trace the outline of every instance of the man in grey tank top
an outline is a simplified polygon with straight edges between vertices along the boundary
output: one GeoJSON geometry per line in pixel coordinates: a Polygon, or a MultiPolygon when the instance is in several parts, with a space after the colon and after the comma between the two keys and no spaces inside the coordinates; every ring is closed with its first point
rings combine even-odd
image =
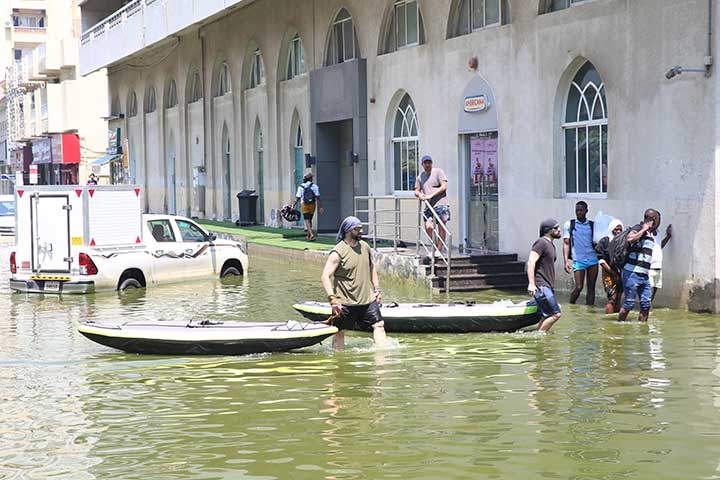
{"type": "Polygon", "coordinates": [[[351,328],[372,331],[376,348],[386,348],[386,335],[380,310],[381,294],[378,275],[372,257],[371,250],[368,244],[362,240],[362,222],[352,215],[343,221],[336,238],[338,242],[329,255],[321,277],[322,284],[332,307],[334,323],[341,331],[333,337],[333,348],[338,351],[344,348],[344,329],[351,328]]]}

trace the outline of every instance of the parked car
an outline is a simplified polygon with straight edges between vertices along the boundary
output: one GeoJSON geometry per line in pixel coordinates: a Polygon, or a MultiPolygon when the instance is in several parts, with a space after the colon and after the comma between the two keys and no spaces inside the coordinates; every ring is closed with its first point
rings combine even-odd
{"type": "Polygon", "coordinates": [[[133,186],[56,186],[52,187],[25,187],[17,191],[17,221],[16,250],[10,254],[10,286],[14,291],[41,293],[89,293],[101,290],[122,290],[203,277],[238,275],[246,275],[248,262],[247,256],[240,242],[219,239],[188,218],[171,215],[142,214],[142,188],[133,186]]]}
{"type": "Polygon", "coordinates": [[[6,235],[11,236],[15,234],[15,199],[14,195],[0,195],[0,236],[6,235]]]}

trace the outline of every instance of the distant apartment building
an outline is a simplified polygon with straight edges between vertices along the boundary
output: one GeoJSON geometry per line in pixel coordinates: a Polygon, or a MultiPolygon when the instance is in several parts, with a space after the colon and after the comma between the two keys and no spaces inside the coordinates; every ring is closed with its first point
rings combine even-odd
{"type": "MultiPolygon", "coordinates": [[[[621,218],[628,226],[639,222],[646,207],[658,208],[676,232],[665,253],[662,301],[697,309],[720,310],[720,147],[720,81],[713,65],[713,52],[719,50],[718,11],[711,0],[132,0],[85,0],[82,4],[81,74],[108,69],[111,128],[128,144],[125,178],[146,186],[147,209],[224,219],[238,218],[237,192],[248,188],[259,192],[258,218],[268,224],[280,207],[292,199],[305,168],[313,168],[326,212],[317,219],[320,231],[334,231],[343,217],[354,212],[354,198],[367,195],[412,198],[421,156],[429,153],[448,176],[453,244],[475,252],[516,252],[524,256],[538,233],[538,223],[547,216],[563,221],[573,217],[576,201],[587,200],[591,218],[599,211],[621,218]]],[[[557,282],[569,284],[570,276],[559,273],[557,282]]]]}
{"type": "Polygon", "coordinates": [[[2,66],[3,94],[0,104],[0,171],[3,175],[0,185],[3,191],[10,191],[14,182],[45,184],[76,184],[82,182],[95,162],[107,155],[108,135],[106,119],[108,110],[104,100],[107,96],[107,78],[104,70],[85,77],[79,76],[80,9],[77,0],[10,0],[2,3],[0,18],[4,18],[5,33],[0,54],[2,66]]]}

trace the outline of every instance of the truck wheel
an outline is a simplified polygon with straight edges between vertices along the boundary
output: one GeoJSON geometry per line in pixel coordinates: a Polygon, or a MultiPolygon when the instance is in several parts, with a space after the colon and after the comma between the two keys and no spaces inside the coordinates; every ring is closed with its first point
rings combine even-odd
{"type": "Polygon", "coordinates": [[[142,288],[142,286],[138,280],[134,278],[127,278],[121,282],[118,291],[123,291],[129,289],[135,289],[142,288]]]}
{"type": "Polygon", "coordinates": [[[221,273],[220,278],[224,278],[228,276],[240,276],[240,272],[237,268],[233,266],[229,266],[224,269],[221,273]]]}

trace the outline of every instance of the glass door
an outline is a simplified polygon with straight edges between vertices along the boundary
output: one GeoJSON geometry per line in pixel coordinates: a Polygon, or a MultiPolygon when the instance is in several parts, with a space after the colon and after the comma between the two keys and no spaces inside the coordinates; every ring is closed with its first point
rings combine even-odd
{"type": "Polygon", "coordinates": [[[467,218],[467,245],[470,250],[479,253],[497,252],[499,248],[498,172],[498,131],[473,134],[463,136],[466,176],[467,180],[466,193],[468,199],[467,218]]]}

